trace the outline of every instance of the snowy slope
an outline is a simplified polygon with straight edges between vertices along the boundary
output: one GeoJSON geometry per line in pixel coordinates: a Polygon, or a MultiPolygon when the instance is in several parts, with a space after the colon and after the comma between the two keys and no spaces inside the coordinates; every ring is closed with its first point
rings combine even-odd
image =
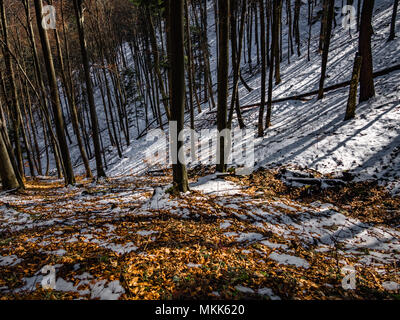
{"type": "MultiPolygon", "coordinates": [[[[255,158],[256,166],[294,165],[312,168],[323,173],[338,173],[348,170],[358,175],[358,179],[381,179],[384,184],[389,184],[395,192],[400,192],[400,128],[398,124],[400,119],[400,72],[397,71],[375,79],[376,97],[370,101],[358,106],[356,119],[348,122],[343,121],[348,95],[348,87],[327,93],[322,101],[317,101],[315,96],[308,101],[289,101],[273,105],[272,127],[267,130],[264,138],[255,138],[258,113],[258,108],[250,109],[244,113],[246,125],[249,130],[242,142],[244,144],[255,143],[255,158]]],[[[321,58],[317,51],[319,28],[319,23],[313,24],[311,46],[311,61],[307,62],[307,48],[308,28],[306,24],[307,14],[307,7],[305,3],[301,10],[301,25],[302,55],[299,59],[296,54],[291,57],[291,65],[287,61],[287,27],[283,23],[283,60],[281,66],[282,83],[274,87],[273,98],[285,97],[317,89],[321,65],[321,58]]],[[[109,175],[140,174],[152,167],[151,156],[154,152],[167,149],[164,143],[153,138],[146,142],[146,137],[136,140],[138,128],[131,127],[132,142],[130,147],[125,148],[122,159],[118,158],[115,148],[110,147],[104,130],[103,134],[109,175]]],[[[352,35],[342,27],[340,11],[341,1],[336,1],[337,11],[337,26],[333,31],[327,74],[326,86],[349,80],[351,75],[353,60],[358,45],[358,36],[353,30],[352,35]]],[[[387,44],[392,7],[392,0],[376,1],[373,27],[375,32],[372,41],[375,71],[400,63],[400,37],[387,44]]],[[[245,63],[242,72],[248,83],[254,90],[250,93],[241,85],[239,89],[241,105],[260,102],[260,74],[249,75],[245,63]]],[[[214,84],[216,81],[216,45],[212,2],[209,2],[209,42],[211,54],[211,64],[214,84]]],[[[215,113],[208,114],[208,105],[204,105],[202,114],[197,115],[196,125],[200,128],[210,127],[211,121],[202,122],[203,119],[215,119],[215,113]]],[[[96,93],[100,125],[105,131],[105,120],[99,89],[96,93]]],[[[206,143],[215,137],[215,131],[201,136],[199,143],[206,143]]],[[[77,148],[73,149],[72,156],[74,163],[79,163],[79,154],[77,148]]],[[[83,172],[83,167],[78,165],[77,172],[83,172]]],[[[168,163],[161,163],[158,167],[167,167],[168,163]]],[[[283,22],[287,18],[283,9],[283,22]]],[[[396,22],[399,26],[400,14],[396,22]]],[[[253,63],[257,60],[254,54],[253,63]]]]}

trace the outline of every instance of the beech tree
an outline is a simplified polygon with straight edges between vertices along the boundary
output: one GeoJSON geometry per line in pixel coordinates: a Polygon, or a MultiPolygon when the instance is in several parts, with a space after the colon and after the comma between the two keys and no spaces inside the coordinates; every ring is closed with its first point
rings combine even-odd
{"type": "Polygon", "coordinates": [[[224,137],[219,135],[227,128],[227,109],[228,87],[229,63],[229,23],[230,1],[218,0],[219,17],[218,21],[219,25],[219,46],[218,69],[218,98],[217,121],[218,138],[217,145],[217,163],[216,170],[219,172],[225,172],[227,168],[225,161],[226,159],[225,148],[228,142],[224,137]]]}
{"type": "Polygon", "coordinates": [[[173,160],[173,183],[175,191],[185,192],[189,190],[186,166],[179,155],[179,150],[182,150],[184,143],[179,138],[179,134],[184,130],[185,86],[185,71],[184,20],[184,0],[170,0],[168,12],[169,28],[167,37],[170,63],[171,67],[170,72],[171,81],[170,85],[171,89],[171,121],[175,121],[177,132],[170,132],[174,140],[172,144],[173,160]]]}
{"type": "Polygon", "coordinates": [[[18,169],[21,175],[24,175],[22,151],[20,141],[20,137],[21,123],[19,113],[20,115],[20,105],[19,98],[17,93],[17,89],[15,77],[14,68],[11,56],[10,51],[8,24],[5,9],[4,0],[0,0],[1,29],[2,31],[1,38],[5,40],[2,41],[2,46],[5,64],[7,72],[9,76],[8,81],[11,93],[11,100],[12,120],[14,136],[14,142],[15,154],[18,166],[18,169]]]}
{"type": "Polygon", "coordinates": [[[375,90],[373,76],[373,63],[372,56],[371,39],[373,32],[372,24],[372,20],[374,5],[374,0],[363,1],[361,16],[360,32],[359,39],[358,50],[362,59],[361,69],[360,76],[360,94],[359,101],[361,102],[366,101],[375,96],[375,90]]]}

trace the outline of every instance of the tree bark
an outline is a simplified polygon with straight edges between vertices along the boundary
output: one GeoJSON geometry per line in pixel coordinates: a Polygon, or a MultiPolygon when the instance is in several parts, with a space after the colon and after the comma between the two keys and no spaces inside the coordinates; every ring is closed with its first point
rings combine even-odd
{"type": "Polygon", "coordinates": [[[19,171],[22,176],[24,176],[24,172],[22,152],[20,141],[20,134],[21,124],[19,116],[20,110],[20,105],[18,97],[14,71],[13,64],[11,58],[9,43],[8,38],[8,27],[5,9],[4,4],[4,0],[0,0],[1,19],[2,33],[2,38],[4,39],[3,46],[3,52],[6,69],[9,76],[9,82],[11,94],[11,103],[10,108],[12,112],[12,121],[14,134],[13,141],[14,139],[15,155],[19,171]]]}
{"type": "MultiPolygon", "coordinates": [[[[179,134],[183,131],[184,127],[185,90],[185,82],[184,27],[184,0],[171,0],[169,3],[169,24],[168,47],[171,70],[171,120],[176,122],[176,126],[177,132],[170,132],[170,137],[175,135],[174,142],[172,145],[175,150],[171,150],[175,155],[173,158],[173,183],[175,191],[185,192],[189,190],[187,172],[185,164],[179,156],[179,151],[183,149],[184,142],[179,140],[179,134]]],[[[184,151],[181,155],[184,156],[184,151]]],[[[170,125],[170,131],[172,130],[170,125]]]]}
{"type": "Polygon", "coordinates": [[[266,96],[266,54],[265,29],[264,6],[264,0],[259,0],[260,9],[261,31],[261,85],[260,90],[261,88],[261,103],[259,112],[258,127],[258,137],[262,137],[264,134],[264,126],[263,121],[264,115],[264,111],[266,96]]]}
{"type": "Polygon", "coordinates": [[[217,163],[216,170],[219,172],[226,172],[227,167],[226,163],[225,146],[227,145],[227,141],[225,141],[224,137],[220,137],[221,132],[227,128],[227,109],[228,87],[229,61],[229,19],[230,5],[229,1],[222,0],[218,0],[219,18],[219,41],[218,74],[218,96],[217,119],[218,138],[217,145],[217,163]]]}
{"type": "Polygon", "coordinates": [[[392,16],[391,23],[390,34],[388,39],[389,41],[394,40],[395,36],[395,28],[397,12],[398,8],[399,0],[394,0],[392,16]]]}
{"type": "Polygon", "coordinates": [[[359,82],[360,73],[362,61],[362,57],[357,53],[355,58],[353,70],[352,77],[350,85],[348,102],[347,105],[345,119],[343,120],[349,120],[354,118],[355,117],[355,113],[357,101],[357,90],[359,82]]]}
{"type": "Polygon", "coordinates": [[[372,24],[372,20],[374,4],[374,0],[364,0],[362,9],[360,29],[359,42],[358,50],[362,58],[362,63],[360,77],[360,102],[366,101],[375,96],[375,90],[373,76],[373,65],[371,43],[371,39],[373,32],[372,24]]]}
{"type": "Polygon", "coordinates": [[[318,98],[319,100],[323,98],[323,96],[324,90],[323,90],[326,74],[327,65],[331,36],[332,28],[332,24],[334,12],[334,0],[327,0],[329,1],[328,6],[327,19],[326,34],[324,35],[324,39],[323,52],[322,59],[321,76],[319,86],[319,91],[318,98]]]}

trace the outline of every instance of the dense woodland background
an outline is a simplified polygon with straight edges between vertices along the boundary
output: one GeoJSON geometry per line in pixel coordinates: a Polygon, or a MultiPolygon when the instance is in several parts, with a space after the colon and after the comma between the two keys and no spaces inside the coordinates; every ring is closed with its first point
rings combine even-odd
{"type": "MultiPolygon", "coordinates": [[[[243,76],[261,72],[258,136],[263,136],[271,123],[273,86],[281,83],[280,66],[285,56],[289,64],[297,59],[311,59],[312,55],[321,54],[321,64],[318,100],[323,98],[331,35],[342,26],[343,13],[354,28],[349,28],[350,37],[359,37],[359,56],[356,60],[353,77],[352,96],[345,119],[353,118],[356,106],[357,82],[360,81],[360,103],[375,95],[373,77],[371,42],[374,1],[218,1],[48,1],[56,7],[57,29],[38,28],[42,20],[42,1],[3,1],[1,3],[1,113],[2,179],[4,188],[22,187],[24,176],[49,175],[54,162],[59,176],[64,176],[67,184],[73,184],[75,180],[70,154],[70,145],[77,144],[87,177],[93,176],[90,160],[95,158],[97,177],[105,176],[106,157],[105,150],[110,144],[119,158],[134,137],[141,137],[152,127],[164,128],[169,120],[179,120],[178,128],[183,128],[184,113],[190,115],[189,127],[196,129],[195,115],[205,108],[218,109],[217,116],[218,130],[230,127],[235,114],[240,127],[245,128],[237,87],[242,84],[251,90],[243,76]],[[211,49],[208,29],[215,28],[215,43],[211,49]],[[354,5],[353,20],[349,19],[351,10],[342,12],[343,5],[354,5]],[[312,25],[321,25],[317,40],[311,33],[312,25]],[[318,41],[318,53],[310,51],[311,41],[318,41]],[[216,59],[217,77],[211,67],[210,59],[216,59]],[[210,26],[210,8],[214,11],[213,26],[210,26]],[[100,126],[98,116],[100,110],[102,114],[100,126]],[[300,19],[307,24],[300,27],[300,19]]],[[[183,192],[187,189],[186,169],[181,165],[174,165],[175,182],[183,192]]],[[[398,1],[394,1],[389,40],[394,39],[398,1]]],[[[223,163],[217,169],[224,172],[227,166],[223,163]]]]}

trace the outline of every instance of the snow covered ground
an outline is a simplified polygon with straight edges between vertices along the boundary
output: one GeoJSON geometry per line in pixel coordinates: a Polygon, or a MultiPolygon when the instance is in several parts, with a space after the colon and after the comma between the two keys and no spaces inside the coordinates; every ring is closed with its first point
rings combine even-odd
{"type": "MultiPolygon", "coordinates": [[[[395,194],[400,194],[400,128],[398,124],[400,117],[400,70],[375,79],[376,97],[358,106],[355,120],[343,122],[348,93],[348,87],[326,93],[323,100],[317,101],[316,97],[311,97],[306,101],[290,101],[273,104],[272,127],[266,130],[265,138],[255,138],[258,115],[258,108],[246,110],[243,115],[248,129],[240,143],[251,148],[254,143],[255,157],[255,167],[294,166],[314,169],[324,174],[329,173],[339,174],[346,170],[356,175],[357,180],[377,179],[395,194]]],[[[311,46],[311,61],[307,62],[307,47],[308,27],[306,23],[307,8],[304,4],[301,13],[301,25],[302,53],[301,57],[291,56],[291,65],[287,61],[287,35],[286,26],[283,27],[283,60],[281,66],[282,83],[273,88],[273,98],[281,98],[318,89],[321,57],[317,52],[319,28],[319,23],[313,24],[311,46]]],[[[156,152],[167,152],[167,135],[162,140],[160,131],[151,131],[147,137],[131,141],[131,145],[124,150],[122,159],[118,158],[114,149],[107,153],[108,175],[115,176],[130,174],[142,174],[151,168],[167,167],[168,163],[162,161],[155,167],[153,157],[156,152]]],[[[327,74],[326,87],[350,79],[353,62],[358,43],[358,36],[353,30],[351,35],[342,26],[339,10],[336,17],[338,25],[333,31],[327,74]]],[[[375,71],[400,63],[400,37],[387,43],[392,6],[392,0],[376,1],[373,23],[374,32],[372,42],[375,71]]],[[[204,104],[202,113],[196,116],[197,131],[207,128],[214,130],[201,135],[195,146],[207,145],[213,139],[213,145],[203,159],[215,154],[215,129],[212,125],[216,113],[209,114],[208,106],[204,104]]],[[[240,83],[239,92],[241,105],[253,104],[260,101],[260,74],[250,75],[243,60],[243,74],[253,91],[249,92],[240,83]]],[[[216,80],[216,54],[213,10],[210,1],[209,14],[209,38],[211,54],[211,64],[214,84],[216,80]]],[[[73,152],[74,162],[79,162],[79,155],[76,148],[73,152]]],[[[131,136],[137,135],[137,128],[131,127],[131,136]]],[[[101,104],[98,96],[100,120],[102,118],[101,104]]],[[[84,172],[81,165],[76,171],[84,172]]],[[[188,166],[194,166],[188,158],[188,166]]],[[[257,59],[254,53],[253,62],[257,59]]],[[[234,130],[237,124],[234,119],[234,130]]],[[[237,164],[233,158],[233,165],[237,164]]],[[[398,14],[397,25],[400,19],[398,14]]],[[[110,143],[105,141],[106,146],[110,143]]]]}
{"type": "MultiPolygon", "coordinates": [[[[211,175],[191,184],[193,191],[173,199],[165,191],[167,187],[156,187],[152,178],[130,177],[115,179],[94,186],[88,183],[72,190],[67,188],[48,189],[39,193],[30,190],[26,196],[10,195],[1,199],[4,204],[0,209],[0,232],[3,236],[0,249],[0,265],[5,274],[13,273],[17,275],[19,286],[5,277],[0,283],[0,295],[21,295],[39,292],[48,273],[41,271],[44,265],[53,266],[56,274],[55,291],[76,295],[85,299],[118,299],[126,293],[127,283],[123,284],[113,276],[123,266],[128,268],[135,261],[150,261],[149,267],[155,264],[160,253],[170,246],[176,250],[175,254],[165,256],[166,260],[174,259],[174,270],[184,268],[206,270],[208,262],[198,258],[188,241],[181,241],[179,237],[194,237],[193,227],[200,232],[194,239],[196,243],[213,239],[209,246],[219,246],[210,254],[216,256],[228,248],[235,248],[240,256],[245,256],[257,266],[258,273],[285,268],[316,282],[313,287],[329,285],[332,281],[316,275],[323,270],[353,268],[357,273],[358,281],[363,281],[364,273],[373,273],[378,287],[387,292],[396,292],[400,286],[400,274],[396,266],[400,258],[400,233],[399,226],[391,228],[368,223],[346,216],[340,209],[329,203],[314,202],[308,205],[284,198],[267,198],[260,194],[254,194],[238,184],[211,175]],[[191,226],[188,230],[176,228],[175,223],[191,226]],[[44,192],[46,201],[36,202],[37,197],[43,197],[44,192]],[[185,258],[178,258],[183,251],[185,258]]],[[[263,286],[240,281],[234,288],[243,294],[255,294],[268,296],[272,299],[285,298],[283,291],[263,286]]],[[[164,281],[173,281],[181,273],[173,271],[164,281]]],[[[234,257],[233,253],[222,256],[229,261],[234,257]]],[[[204,286],[207,294],[218,295],[213,288],[209,293],[204,286]]],[[[340,288],[340,281],[335,280],[333,285],[340,288]]],[[[146,282],[143,287],[152,287],[146,282]]],[[[163,177],[158,184],[162,185],[163,177]]]]}

